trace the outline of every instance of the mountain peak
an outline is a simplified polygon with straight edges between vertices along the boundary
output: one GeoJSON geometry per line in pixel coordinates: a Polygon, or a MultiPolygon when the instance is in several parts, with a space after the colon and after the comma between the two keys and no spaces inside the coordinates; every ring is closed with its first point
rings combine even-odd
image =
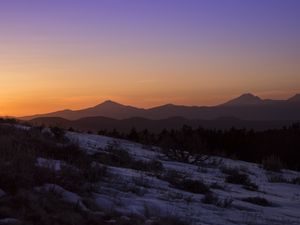
{"type": "Polygon", "coordinates": [[[107,100],[103,102],[96,106],[123,106],[119,103],[115,102],[111,100],[107,100]]]}
{"type": "Polygon", "coordinates": [[[250,99],[257,99],[261,100],[259,97],[254,95],[255,94],[250,93],[246,93],[244,94],[243,94],[239,97],[237,98],[250,99]]]}
{"type": "Polygon", "coordinates": [[[256,96],[251,93],[246,93],[234,99],[229,101],[226,103],[224,104],[229,105],[251,105],[258,104],[262,102],[262,99],[257,96],[256,96]]]}
{"type": "Polygon", "coordinates": [[[293,101],[293,102],[297,101],[298,102],[299,101],[300,103],[300,94],[295,94],[294,96],[288,99],[288,101],[293,101]]]}

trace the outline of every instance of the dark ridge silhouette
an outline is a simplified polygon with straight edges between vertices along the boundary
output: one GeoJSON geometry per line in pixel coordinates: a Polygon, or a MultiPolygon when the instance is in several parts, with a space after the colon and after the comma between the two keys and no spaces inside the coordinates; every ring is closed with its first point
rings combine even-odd
{"type": "Polygon", "coordinates": [[[146,129],[152,132],[160,132],[164,129],[181,129],[185,125],[195,128],[201,127],[209,129],[229,129],[233,127],[240,128],[240,129],[244,128],[248,129],[261,130],[279,128],[294,123],[291,121],[246,121],[231,117],[224,117],[212,120],[187,119],[180,117],[175,117],[159,120],[155,120],[138,117],[130,118],[121,120],[104,117],[92,117],[82,118],[78,120],[69,120],[57,117],[43,117],[39,118],[36,118],[30,121],[29,122],[35,125],[54,126],[61,127],[67,129],[71,128],[82,131],[86,131],[97,132],[102,130],[113,131],[114,129],[120,132],[129,132],[133,128],[139,131],[146,129]]]}
{"type": "Polygon", "coordinates": [[[300,94],[297,94],[295,95],[289,99],[288,100],[288,101],[293,102],[300,102],[300,94]]]}
{"type": "Polygon", "coordinates": [[[263,103],[263,100],[257,96],[254,95],[250,93],[246,93],[248,94],[244,94],[239,97],[229,101],[223,105],[254,105],[263,103]]]}
{"type": "Polygon", "coordinates": [[[25,120],[29,120],[40,117],[59,117],[70,120],[76,120],[82,118],[88,117],[105,116],[113,118],[121,119],[122,118],[129,118],[135,116],[144,112],[146,110],[137,108],[131,106],[127,106],[108,100],[96,106],[80,110],[66,110],[50,113],[31,116],[20,118],[25,120]]]}
{"type": "Polygon", "coordinates": [[[116,119],[126,119],[134,117],[142,117],[142,118],[158,120],[165,119],[172,117],[181,117],[189,119],[213,120],[222,117],[233,117],[243,120],[266,121],[287,120],[291,121],[300,120],[300,95],[298,94],[287,100],[278,100],[262,99],[252,94],[248,93],[220,105],[208,107],[209,106],[186,106],[169,104],[147,109],[140,108],[124,105],[111,101],[106,101],[94,107],[78,110],[66,110],[45,114],[31,116],[19,118],[25,120],[30,120],[41,117],[59,117],[70,120],[76,120],[89,117],[106,117],[116,119]]]}

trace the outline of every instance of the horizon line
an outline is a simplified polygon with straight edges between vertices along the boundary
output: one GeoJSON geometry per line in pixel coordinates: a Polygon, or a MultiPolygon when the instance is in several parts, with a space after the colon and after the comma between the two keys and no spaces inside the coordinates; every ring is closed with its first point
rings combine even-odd
{"type": "Polygon", "coordinates": [[[176,106],[196,107],[213,107],[222,105],[246,95],[258,98],[263,101],[269,100],[274,101],[287,101],[293,98],[294,97],[300,96],[300,93],[296,93],[292,95],[288,98],[282,99],[272,99],[268,98],[264,99],[250,92],[246,93],[243,93],[238,96],[227,100],[228,101],[218,103],[213,105],[191,105],[179,104],[167,103],[153,106],[149,107],[141,107],[134,105],[123,104],[117,101],[110,99],[105,100],[98,104],[90,106],[83,107],[78,109],[75,109],[67,108],[54,111],[43,112],[29,115],[17,116],[3,115],[2,117],[0,114],[0,118],[21,118],[35,116],[46,114],[63,111],[74,111],[83,110],[96,107],[102,104],[109,102],[120,105],[125,106],[141,109],[147,110],[163,106],[171,105],[176,106]]]}

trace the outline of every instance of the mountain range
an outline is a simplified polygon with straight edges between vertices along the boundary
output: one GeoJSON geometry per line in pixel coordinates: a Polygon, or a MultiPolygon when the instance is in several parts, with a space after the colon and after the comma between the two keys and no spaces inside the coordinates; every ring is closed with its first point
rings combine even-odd
{"type": "Polygon", "coordinates": [[[225,103],[214,106],[188,106],[169,104],[164,105],[147,109],[124,105],[111,101],[106,101],[93,107],[79,110],[68,110],[70,109],[55,112],[24,117],[19,118],[23,120],[31,120],[39,118],[45,118],[56,117],[71,121],[94,117],[103,117],[118,120],[125,120],[131,118],[142,118],[150,120],[165,120],[169,118],[179,117],[190,120],[218,120],[221,118],[232,118],[241,120],[262,121],[296,121],[300,120],[300,93],[286,100],[280,100],[262,99],[259,97],[249,93],[240,96],[225,103]]]}

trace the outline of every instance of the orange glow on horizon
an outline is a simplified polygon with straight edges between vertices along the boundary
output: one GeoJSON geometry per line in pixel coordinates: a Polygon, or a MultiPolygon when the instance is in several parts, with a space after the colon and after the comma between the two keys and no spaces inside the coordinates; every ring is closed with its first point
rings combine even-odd
{"type": "MultiPolygon", "coordinates": [[[[167,97],[163,98],[148,98],[141,101],[138,99],[122,97],[123,96],[107,96],[103,97],[89,96],[76,97],[62,98],[58,98],[28,99],[10,99],[10,101],[2,102],[0,108],[0,116],[14,116],[18,117],[38,114],[42,114],[66,109],[77,110],[92,107],[103,102],[107,100],[111,100],[119,103],[125,105],[129,105],[141,108],[149,108],[154,107],[165,104],[171,103],[179,105],[200,106],[211,106],[220,104],[238,96],[240,94],[230,95],[231,96],[217,95],[213,97],[215,98],[210,97],[194,99],[178,98],[167,97]]],[[[267,93],[260,93],[262,94],[253,93],[264,99],[286,99],[298,92],[290,92],[282,93],[284,92],[274,93],[273,92],[267,93]]]]}

